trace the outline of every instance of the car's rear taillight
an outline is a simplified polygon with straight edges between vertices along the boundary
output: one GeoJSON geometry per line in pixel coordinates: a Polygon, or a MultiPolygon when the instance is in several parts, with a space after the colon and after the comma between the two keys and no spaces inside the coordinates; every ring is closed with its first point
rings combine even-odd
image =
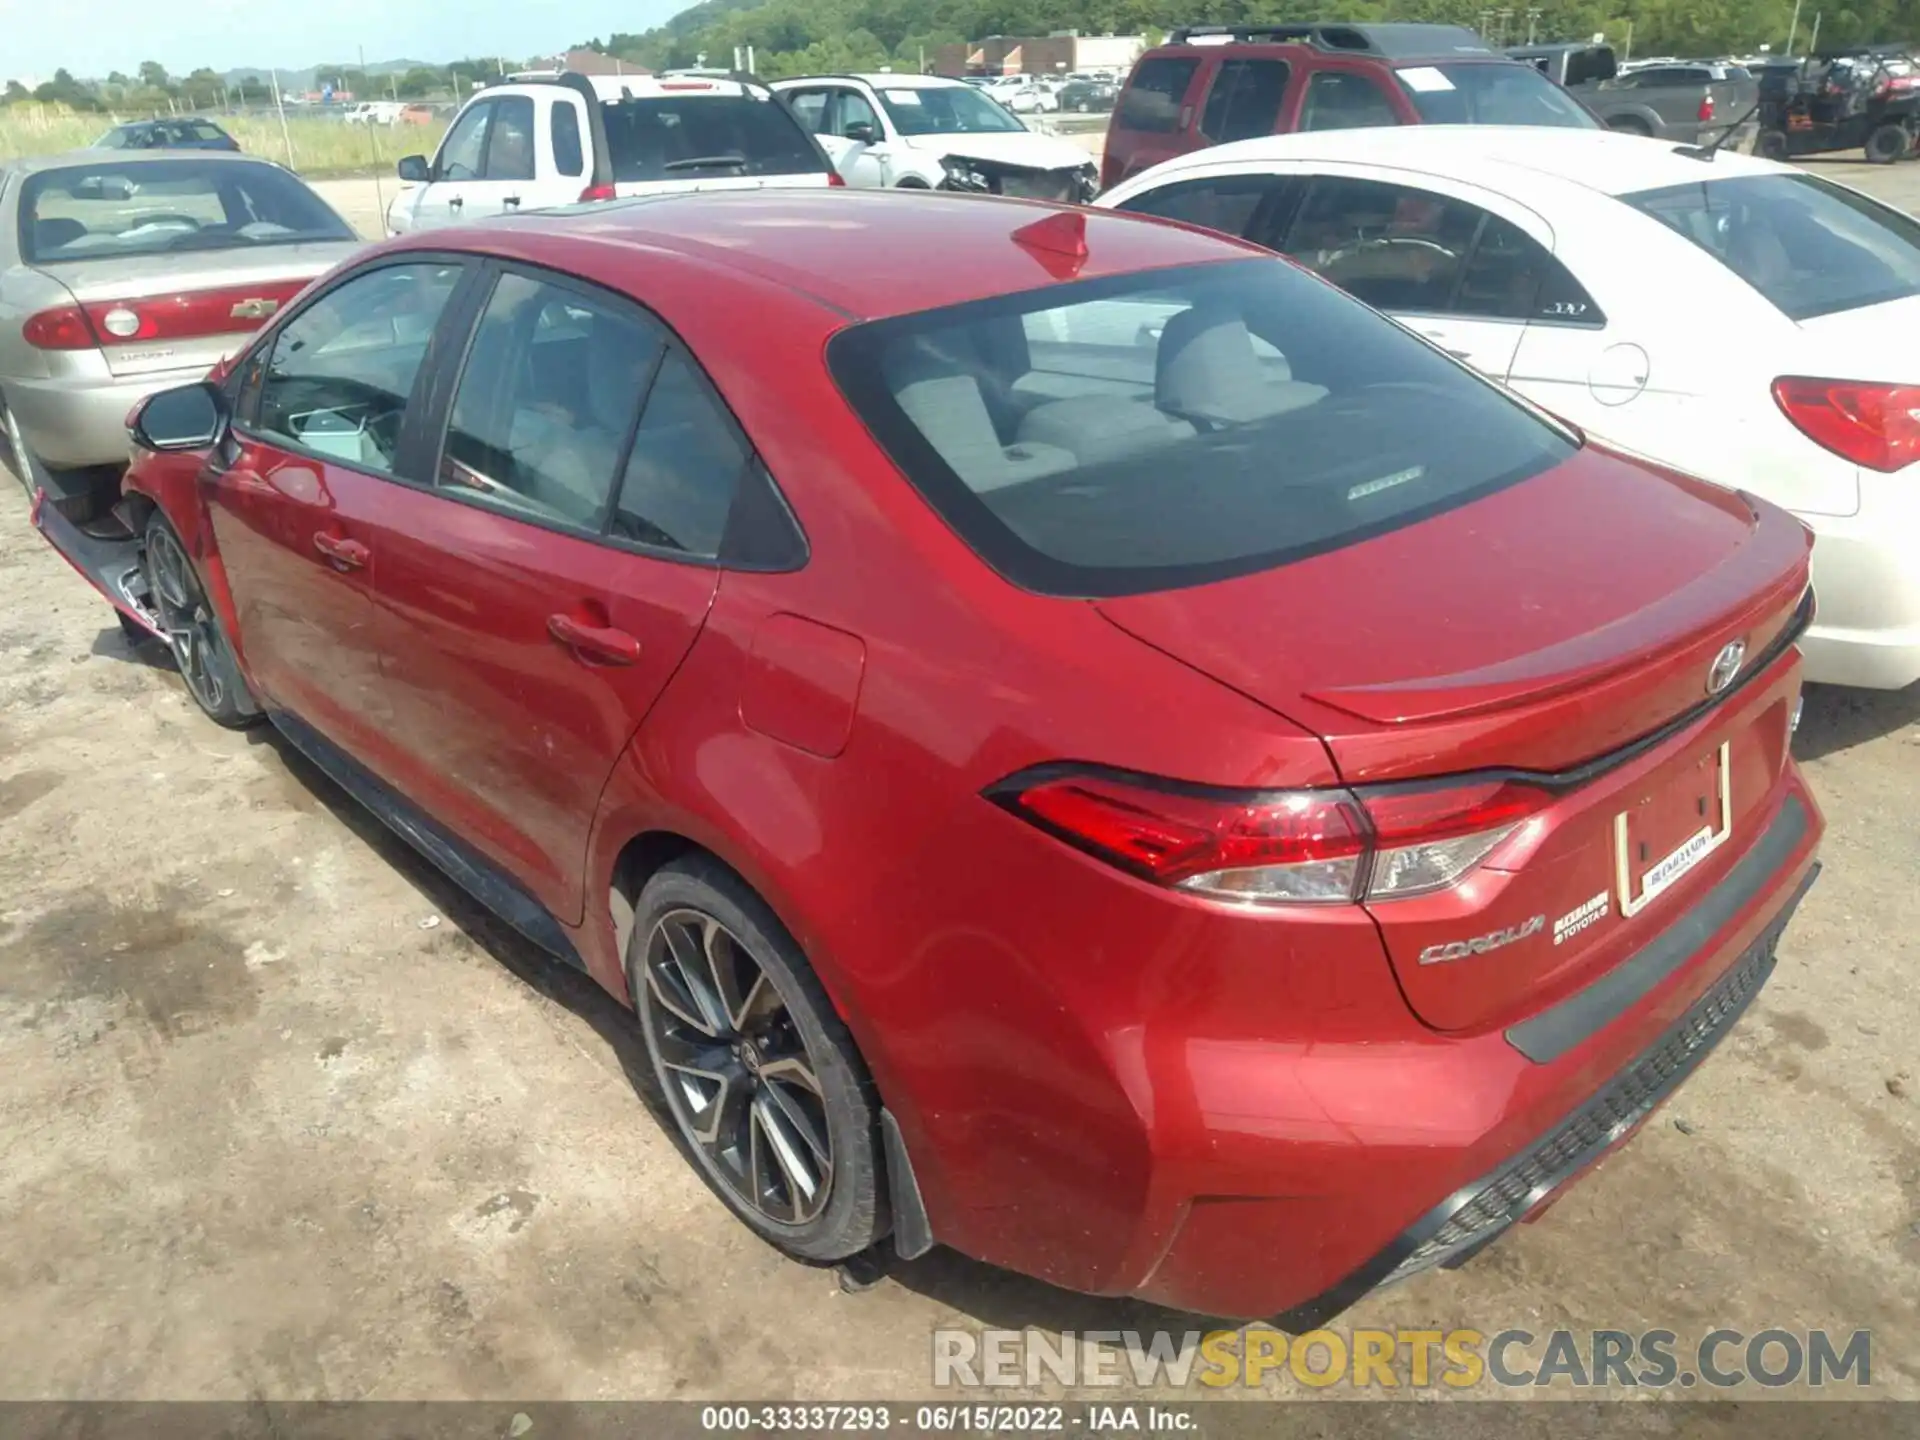
{"type": "Polygon", "coordinates": [[[28,318],[22,325],[22,336],[31,347],[43,350],[77,350],[98,348],[101,343],[84,310],[78,306],[64,306],[41,311],[28,318]]]}
{"type": "Polygon", "coordinates": [[[1785,415],[1807,437],[1829,451],[1866,468],[1890,474],[1920,459],[1920,386],[1884,384],[1803,377],[1782,377],[1773,382],[1773,396],[1785,415]]]}
{"type": "Polygon", "coordinates": [[[579,197],[579,203],[585,203],[607,201],[617,198],[617,193],[613,184],[592,184],[583,189],[579,197]]]}
{"type": "Polygon", "coordinates": [[[846,182],[843,176],[835,169],[829,168],[827,183],[830,188],[842,188],[846,186],[846,182]]]}
{"type": "Polygon", "coordinates": [[[1701,100],[1697,113],[1697,120],[1702,123],[1712,121],[1715,115],[1715,104],[1712,95],[1708,94],[1701,100]]]}
{"type": "Polygon", "coordinates": [[[1077,847],[1148,881],[1218,899],[1266,904],[1347,902],[1401,898],[1450,887],[1486,861],[1549,801],[1545,791],[1504,781],[1469,781],[1433,786],[1226,793],[1085,769],[996,787],[989,795],[1004,807],[1077,847]]]}

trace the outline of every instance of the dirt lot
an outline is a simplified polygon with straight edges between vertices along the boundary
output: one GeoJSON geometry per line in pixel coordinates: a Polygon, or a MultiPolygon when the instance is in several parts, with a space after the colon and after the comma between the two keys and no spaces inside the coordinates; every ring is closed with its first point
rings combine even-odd
{"type": "MultiPolygon", "coordinates": [[[[1166,1322],[1137,1306],[1072,1297],[939,1251],[857,1297],[752,1240],[691,1175],[635,1086],[644,1062],[624,1012],[582,979],[543,965],[268,734],[230,735],[203,722],[155,648],[128,649],[104,604],[29,531],[23,494],[0,478],[0,1293],[0,1397],[906,1397],[930,1389],[929,1330],[941,1325],[1113,1329],[1166,1322]]],[[[1873,1329],[1875,1390],[1920,1399],[1920,941],[1920,691],[1894,696],[1811,693],[1798,749],[1830,819],[1825,875],[1787,935],[1777,976],[1729,1040],[1650,1128],[1552,1210],[1469,1265],[1361,1303],[1345,1324],[1506,1327],[1873,1329]]],[[[1874,179],[1920,181],[1919,166],[1874,179]]]]}

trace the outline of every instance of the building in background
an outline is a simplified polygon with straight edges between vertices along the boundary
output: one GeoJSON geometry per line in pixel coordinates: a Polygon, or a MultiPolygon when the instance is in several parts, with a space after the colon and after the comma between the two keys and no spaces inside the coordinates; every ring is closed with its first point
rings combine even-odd
{"type": "Polygon", "coordinates": [[[1010,74],[1051,75],[1107,71],[1125,73],[1145,47],[1144,36],[1089,36],[1070,31],[1035,37],[994,36],[975,41],[938,47],[933,58],[935,74],[952,77],[1010,74]]]}

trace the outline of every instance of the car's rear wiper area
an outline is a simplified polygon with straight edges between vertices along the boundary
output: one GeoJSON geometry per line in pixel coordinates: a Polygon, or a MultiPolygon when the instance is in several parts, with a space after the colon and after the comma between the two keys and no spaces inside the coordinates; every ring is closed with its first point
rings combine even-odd
{"type": "Polygon", "coordinates": [[[749,163],[746,156],[736,153],[728,154],[685,158],[667,162],[662,167],[665,171],[673,172],[696,169],[721,168],[744,169],[749,163]]]}

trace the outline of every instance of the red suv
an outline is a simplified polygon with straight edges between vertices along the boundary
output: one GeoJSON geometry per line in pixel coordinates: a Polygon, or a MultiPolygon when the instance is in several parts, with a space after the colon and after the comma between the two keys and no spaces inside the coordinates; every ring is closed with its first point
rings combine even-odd
{"type": "Polygon", "coordinates": [[[1773,969],[1775,942],[1812,874],[1822,819],[1788,751],[1809,611],[1807,531],[1781,510],[1594,446],[1306,271],[1240,242],[1136,216],[955,195],[829,191],[666,197],[530,215],[378,245],[290,304],[221,378],[146,403],[121,511],[140,541],[89,538],[43,505],[38,523],[130,616],[167,637],[195,700],[222,725],[265,719],[534,943],[631,1004],[690,1159],[744,1223],[796,1256],[834,1261],[882,1241],[911,1256],[937,1241],[1060,1284],[1228,1315],[1322,1318],[1377,1283],[1468,1256],[1620,1142],[1725,1034],[1773,969]]]}
{"type": "Polygon", "coordinates": [[[1467,123],[1598,128],[1597,119],[1537,69],[1493,50],[1471,31],[1446,24],[1391,23],[1200,27],[1183,28],[1137,61],[1111,117],[1104,152],[1102,187],[1109,187],[1163,160],[1213,145],[1278,133],[1423,123],[1467,123]]]}

